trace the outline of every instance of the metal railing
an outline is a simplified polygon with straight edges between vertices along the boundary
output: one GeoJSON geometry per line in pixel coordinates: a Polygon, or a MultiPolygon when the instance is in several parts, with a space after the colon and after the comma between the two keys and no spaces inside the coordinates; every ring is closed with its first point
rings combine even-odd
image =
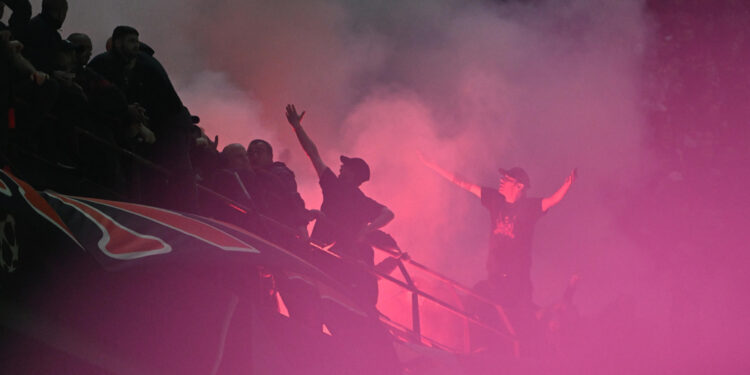
{"type": "MultiPolygon", "coordinates": [[[[397,266],[404,281],[399,280],[373,267],[361,265],[368,272],[406,291],[411,294],[411,327],[407,327],[380,313],[380,320],[394,331],[414,342],[452,351],[462,351],[436,339],[425,336],[422,331],[422,315],[420,311],[420,300],[427,300],[465,321],[464,334],[468,337],[468,326],[472,324],[507,340],[512,344],[514,357],[519,357],[519,341],[515,331],[502,306],[452,279],[409,257],[403,257],[401,252],[391,249],[377,248],[388,256],[397,258],[397,266]],[[407,269],[406,264],[420,271],[462,293],[495,309],[503,322],[504,330],[489,325],[460,307],[455,306],[418,287],[407,269]]],[[[332,256],[339,256],[305,239],[301,239],[296,231],[284,224],[213,190],[195,181],[196,190],[208,195],[245,215],[252,215],[262,226],[261,230],[267,233],[269,228],[288,235],[290,239],[297,241],[303,246],[326,252],[332,256]]],[[[131,151],[120,147],[80,127],[75,127],[76,133],[88,139],[96,142],[143,166],[159,173],[168,179],[174,174],[167,169],[131,151]]],[[[259,234],[270,242],[275,242],[272,238],[259,234]]],[[[465,347],[463,351],[469,351],[465,347]]]]}

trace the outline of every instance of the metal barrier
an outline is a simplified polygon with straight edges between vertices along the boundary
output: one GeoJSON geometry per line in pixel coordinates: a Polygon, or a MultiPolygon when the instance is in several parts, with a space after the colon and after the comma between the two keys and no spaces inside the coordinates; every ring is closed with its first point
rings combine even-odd
{"type": "MultiPolygon", "coordinates": [[[[435,339],[424,336],[422,332],[422,320],[419,305],[420,299],[431,301],[448,312],[461,318],[466,322],[465,331],[470,323],[495,334],[509,341],[513,346],[513,356],[519,357],[519,341],[515,331],[502,306],[487,298],[476,293],[469,288],[413,259],[398,251],[387,249],[379,249],[389,256],[397,258],[397,267],[406,282],[401,281],[372,267],[361,265],[370,273],[411,293],[411,309],[412,327],[408,328],[380,313],[380,320],[402,336],[414,342],[456,352],[461,350],[449,346],[435,339]],[[486,324],[462,309],[447,302],[417,287],[407,269],[406,264],[426,273],[435,279],[450,286],[453,290],[457,290],[496,309],[504,325],[505,331],[500,330],[486,324]]],[[[339,256],[305,239],[301,239],[293,229],[259,212],[252,207],[248,207],[201,184],[195,183],[197,190],[212,197],[243,214],[251,215],[259,220],[265,228],[256,228],[265,230],[269,228],[285,233],[292,239],[303,246],[325,252],[333,256],[339,256]]],[[[139,164],[161,174],[166,178],[170,178],[172,174],[169,170],[133,152],[113,144],[82,128],[76,127],[75,131],[80,135],[101,144],[139,164]]],[[[275,242],[270,238],[266,237],[271,242],[275,242]]]]}

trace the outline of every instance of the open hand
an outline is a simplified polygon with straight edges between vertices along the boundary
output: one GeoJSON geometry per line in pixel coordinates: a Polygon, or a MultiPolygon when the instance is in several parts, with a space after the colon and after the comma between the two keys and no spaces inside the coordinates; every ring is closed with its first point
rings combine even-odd
{"type": "Polygon", "coordinates": [[[286,116],[289,123],[293,126],[298,127],[296,126],[301,126],[301,121],[305,114],[305,110],[300,114],[298,114],[296,109],[294,105],[291,104],[286,106],[286,116]]]}
{"type": "Polygon", "coordinates": [[[39,71],[35,71],[31,74],[30,79],[39,86],[43,85],[49,78],[49,77],[50,76],[43,72],[39,71]]]}
{"type": "Polygon", "coordinates": [[[134,123],[148,123],[149,118],[146,114],[146,109],[136,102],[128,105],[128,111],[131,118],[134,123]]]}
{"type": "Polygon", "coordinates": [[[138,133],[142,138],[145,143],[149,144],[153,144],[156,140],[155,134],[146,126],[142,124],[140,124],[139,133],[138,133]]]}

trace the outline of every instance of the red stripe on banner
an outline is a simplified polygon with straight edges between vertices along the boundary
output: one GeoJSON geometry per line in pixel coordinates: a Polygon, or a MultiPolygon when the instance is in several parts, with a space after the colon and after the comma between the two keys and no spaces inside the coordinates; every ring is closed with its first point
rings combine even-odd
{"type": "Polygon", "coordinates": [[[234,209],[244,214],[247,214],[247,211],[235,205],[230,203],[229,206],[234,209]]]}
{"type": "Polygon", "coordinates": [[[21,195],[32,208],[39,214],[61,230],[82,248],[83,248],[69,229],[57,213],[47,202],[34,188],[24,181],[15,177],[13,174],[5,170],[0,170],[0,173],[4,174],[12,180],[18,185],[18,189],[21,195]]]}
{"type": "Polygon", "coordinates": [[[125,227],[97,209],[79,201],[57,194],[51,194],[63,202],[75,208],[94,222],[102,231],[102,237],[98,244],[100,249],[106,254],[112,257],[120,259],[131,259],[151,255],[167,253],[171,251],[171,247],[162,240],[156,237],[137,233],[125,227]]]}
{"type": "Polygon", "coordinates": [[[207,224],[182,215],[178,213],[158,208],[123,202],[110,201],[92,198],[85,198],[75,197],[75,199],[86,200],[109,206],[132,213],[144,218],[173,229],[185,234],[223,249],[233,251],[244,251],[248,252],[259,253],[254,247],[219,229],[207,224]]]}

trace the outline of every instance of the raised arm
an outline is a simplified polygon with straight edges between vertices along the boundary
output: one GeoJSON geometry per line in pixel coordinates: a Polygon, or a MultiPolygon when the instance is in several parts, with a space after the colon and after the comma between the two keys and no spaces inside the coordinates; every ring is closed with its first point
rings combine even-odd
{"type": "Polygon", "coordinates": [[[542,210],[546,212],[550,208],[554,206],[560,202],[564,197],[567,193],[577,176],[577,169],[573,169],[562,185],[555,193],[548,197],[542,199],[542,210]]]}
{"type": "Polygon", "coordinates": [[[436,164],[432,162],[425,159],[421,153],[419,155],[420,160],[428,167],[432,169],[445,179],[481,198],[481,187],[477,185],[470,182],[466,181],[458,175],[454,173],[448,171],[442,168],[436,164]]]}
{"type": "Polygon", "coordinates": [[[287,105],[286,110],[286,117],[295,132],[302,147],[310,159],[319,177],[321,177],[324,171],[328,168],[322,160],[316,146],[301,126],[301,121],[305,113],[304,111],[300,114],[298,114],[294,105],[287,105]]]}

